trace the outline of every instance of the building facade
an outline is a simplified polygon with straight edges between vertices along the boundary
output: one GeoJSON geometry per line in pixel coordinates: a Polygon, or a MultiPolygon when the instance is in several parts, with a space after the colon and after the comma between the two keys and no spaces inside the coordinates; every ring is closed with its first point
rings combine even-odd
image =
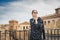
{"type": "Polygon", "coordinates": [[[24,23],[20,23],[18,29],[16,30],[29,30],[30,28],[30,23],[28,22],[22,22],[24,23]]]}
{"type": "Polygon", "coordinates": [[[18,21],[16,20],[10,20],[9,22],[9,26],[10,28],[8,29],[13,30],[17,30],[18,26],[18,21]]]}
{"type": "Polygon", "coordinates": [[[46,16],[40,17],[43,19],[45,28],[53,29],[57,29],[60,28],[60,8],[56,8],[58,9],[55,9],[55,14],[46,16]]]}

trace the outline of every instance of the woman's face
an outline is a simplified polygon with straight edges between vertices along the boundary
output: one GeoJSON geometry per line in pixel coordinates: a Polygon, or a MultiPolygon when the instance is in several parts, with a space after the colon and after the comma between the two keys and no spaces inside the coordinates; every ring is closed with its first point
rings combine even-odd
{"type": "Polygon", "coordinates": [[[37,12],[33,12],[32,15],[32,17],[37,17],[38,12],[37,14],[37,12]]]}

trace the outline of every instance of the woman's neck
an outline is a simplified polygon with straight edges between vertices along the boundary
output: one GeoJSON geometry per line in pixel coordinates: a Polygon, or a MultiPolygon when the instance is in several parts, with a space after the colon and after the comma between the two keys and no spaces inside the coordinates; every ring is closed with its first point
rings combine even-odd
{"type": "Polygon", "coordinates": [[[33,17],[34,19],[38,19],[38,17],[33,17]]]}

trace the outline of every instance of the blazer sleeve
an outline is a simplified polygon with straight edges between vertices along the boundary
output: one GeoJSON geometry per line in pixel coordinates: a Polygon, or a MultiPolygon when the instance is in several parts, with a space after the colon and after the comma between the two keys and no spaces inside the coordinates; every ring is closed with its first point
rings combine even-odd
{"type": "Polygon", "coordinates": [[[43,20],[39,17],[39,19],[42,25],[42,29],[43,35],[43,39],[45,39],[45,32],[43,20]]]}
{"type": "Polygon", "coordinates": [[[42,29],[43,33],[43,39],[45,39],[45,31],[43,21],[42,19],[42,23],[43,31],[42,29]]]}
{"type": "Polygon", "coordinates": [[[35,20],[31,19],[30,20],[30,26],[36,25],[35,24],[35,20]]]}

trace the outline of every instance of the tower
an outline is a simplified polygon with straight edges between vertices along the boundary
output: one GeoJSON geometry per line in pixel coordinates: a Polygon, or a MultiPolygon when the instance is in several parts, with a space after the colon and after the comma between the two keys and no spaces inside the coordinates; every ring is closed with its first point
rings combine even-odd
{"type": "Polygon", "coordinates": [[[60,14],[60,8],[56,8],[56,10],[55,8],[56,14],[60,14]]]}
{"type": "Polygon", "coordinates": [[[10,20],[9,23],[9,27],[10,25],[9,29],[12,30],[17,30],[18,26],[18,21],[16,20],[10,20]]]}

